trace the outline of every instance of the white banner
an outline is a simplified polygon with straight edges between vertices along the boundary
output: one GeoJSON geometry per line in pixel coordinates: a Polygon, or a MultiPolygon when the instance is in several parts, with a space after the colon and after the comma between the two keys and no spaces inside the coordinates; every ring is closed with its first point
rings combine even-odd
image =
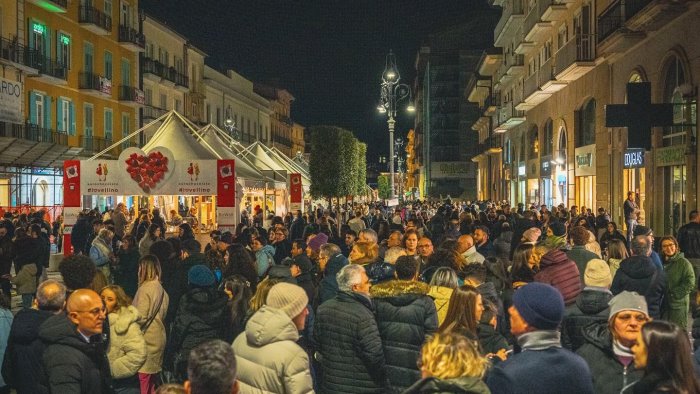
{"type": "Polygon", "coordinates": [[[22,97],[22,83],[9,80],[4,78],[0,78],[0,121],[4,121],[12,123],[23,123],[22,106],[23,108],[22,97]]]}

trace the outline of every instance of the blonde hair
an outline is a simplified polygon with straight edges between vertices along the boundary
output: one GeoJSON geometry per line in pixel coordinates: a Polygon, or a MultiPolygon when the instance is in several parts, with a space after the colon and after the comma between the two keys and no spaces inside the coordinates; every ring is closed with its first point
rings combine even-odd
{"type": "Polygon", "coordinates": [[[273,286],[282,280],[277,278],[273,279],[267,277],[257,285],[256,291],[252,298],[251,298],[249,302],[250,312],[256,312],[265,305],[267,296],[270,290],[273,286]]]}
{"type": "Polygon", "coordinates": [[[114,293],[116,299],[117,311],[121,308],[125,308],[131,305],[132,301],[130,297],[126,294],[122,287],[117,285],[108,285],[100,289],[100,296],[104,290],[108,290],[114,293]]]}
{"type": "Polygon", "coordinates": [[[451,332],[438,333],[429,338],[423,345],[420,358],[421,364],[421,368],[427,375],[441,379],[451,379],[466,376],[482,378],[486,371],[488,364],[487,359],[479,354],[476,343],[462,335],[451,332]]]}
{"type": "Polygon", "coordinates": [[[139,285],[147,281],[154,280],[158,280],[161,276],[161,267],[160,263],[158,259],[155,255],[150,254],[144,256],[140,258],[139,262],[138,281],[139,285]]]}

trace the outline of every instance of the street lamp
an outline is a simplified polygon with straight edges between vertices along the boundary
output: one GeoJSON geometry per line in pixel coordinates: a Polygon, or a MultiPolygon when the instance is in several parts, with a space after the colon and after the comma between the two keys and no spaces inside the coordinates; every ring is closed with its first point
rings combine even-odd
{"type": "Polygon", "coordinates": [[[238,142],[239,136],[239,132],[236,126],[236,122],[232,119],[229,117],[225,120],[224,125],[225,129],[228,131],[230,136],[232,137],[233,141],[238,142]]]}
{"type": "Polygon", "coordinates": [[[382,81],[380,87],[380,100],[377,108],[380,114],[386,113],[389,132],[390,151],[389,155],[390,159],[390,178],[391,198],[395,198],[394,161],[394,138],[393,136],[398,102],[408,98],[407,112],[411,113],[416,110],[411,97],[411,89],[408,85],[400,83],[400,74],[397,68],[395,56],[391,50],[386,58],[385,68],[382,74],[382,81]]]}

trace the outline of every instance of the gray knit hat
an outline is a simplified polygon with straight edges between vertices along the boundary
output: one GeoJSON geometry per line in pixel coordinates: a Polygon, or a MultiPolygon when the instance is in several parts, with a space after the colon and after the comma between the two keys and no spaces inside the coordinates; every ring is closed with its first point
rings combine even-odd
{"type": "Polygon", "coordinates": [[[618,313],[622,311],[634,311],[641,312],[649,318],[647,303],[644,297],[635,292],[623,291],[611,299],[608,304],[610,308],[609,321],[618,313]]]}

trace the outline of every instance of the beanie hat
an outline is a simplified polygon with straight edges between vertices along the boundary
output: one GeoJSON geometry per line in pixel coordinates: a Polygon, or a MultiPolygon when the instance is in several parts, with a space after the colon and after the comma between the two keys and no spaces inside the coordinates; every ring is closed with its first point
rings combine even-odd
{"type": "Polygon", "coordinates": [[[564,316],[565,307],[563,298],[560,292],[555,288],[544,283],[532,282],[521,287],[513,294],[513,305],[522,318],[532,327],[543,330],[553,330],[558,328],[564,316]]]}
{"type": "Polygon", "coordinates": [[[555,236],[562,236],[566,234],[566,227],[564,223],[560,221],[554,221],[549,224],[549,227],[552,231],[555,236]]]}
{"type": "Polygon", "coordinates": [[[619,312],[628,310],[633,311],[641,312],[649,318],[649,315],[646,301],[644,297],[635,292],[623,291],[611,299],[608,304],[610,308],[609,321],[619,312]]]}
{"type": "Polygon", "coordinates": [[[188,282],[191,286],[198,287],[210,287],[214,285],[216,280],[213,273],[207,266],[199,264],[191,267],[188,272],[188,282]]]}
{"type": "Polygon", "coordinates": [[[536,243],[539,238],[540,238],[541,234],[542,233],[540,229],[535,227],[534,227],[527,229],[523,234],[523,238],[527,240],[527,242],[534,243],[536,243]]]}
{"type": "Polygon", "coordinates": [[[586,266],[584,274],[584,283],[586,286],[606,288],[609,288],[612,282],[612,278],[609,266],[603,259],[591,259],[586,266]]]}
{"type": "Polygon", "coordinates": [[[651,235],[652,231],[649,227],[644,226],[640,225],[635,225],[634,228],[633,232],[633,236],[646,236],[651,235]]]}
{"type": "Polygon", "coordinates": [[[274,285],[270,290],[267,296],[266,303],[268,306],[282,311],[291,319],[299,315],[308,305],[308,297],[305,291],[300,287],[296,285],[282,282],[274,285]]]}
{"type": "Polygon", "coordinates": [[[311,248],[313,252],[318,252],[323,244],[326,244],[328,241],[328,237],[327,235],[323,233],[319,233],[308,242],[307,246],[311,248]]]}

